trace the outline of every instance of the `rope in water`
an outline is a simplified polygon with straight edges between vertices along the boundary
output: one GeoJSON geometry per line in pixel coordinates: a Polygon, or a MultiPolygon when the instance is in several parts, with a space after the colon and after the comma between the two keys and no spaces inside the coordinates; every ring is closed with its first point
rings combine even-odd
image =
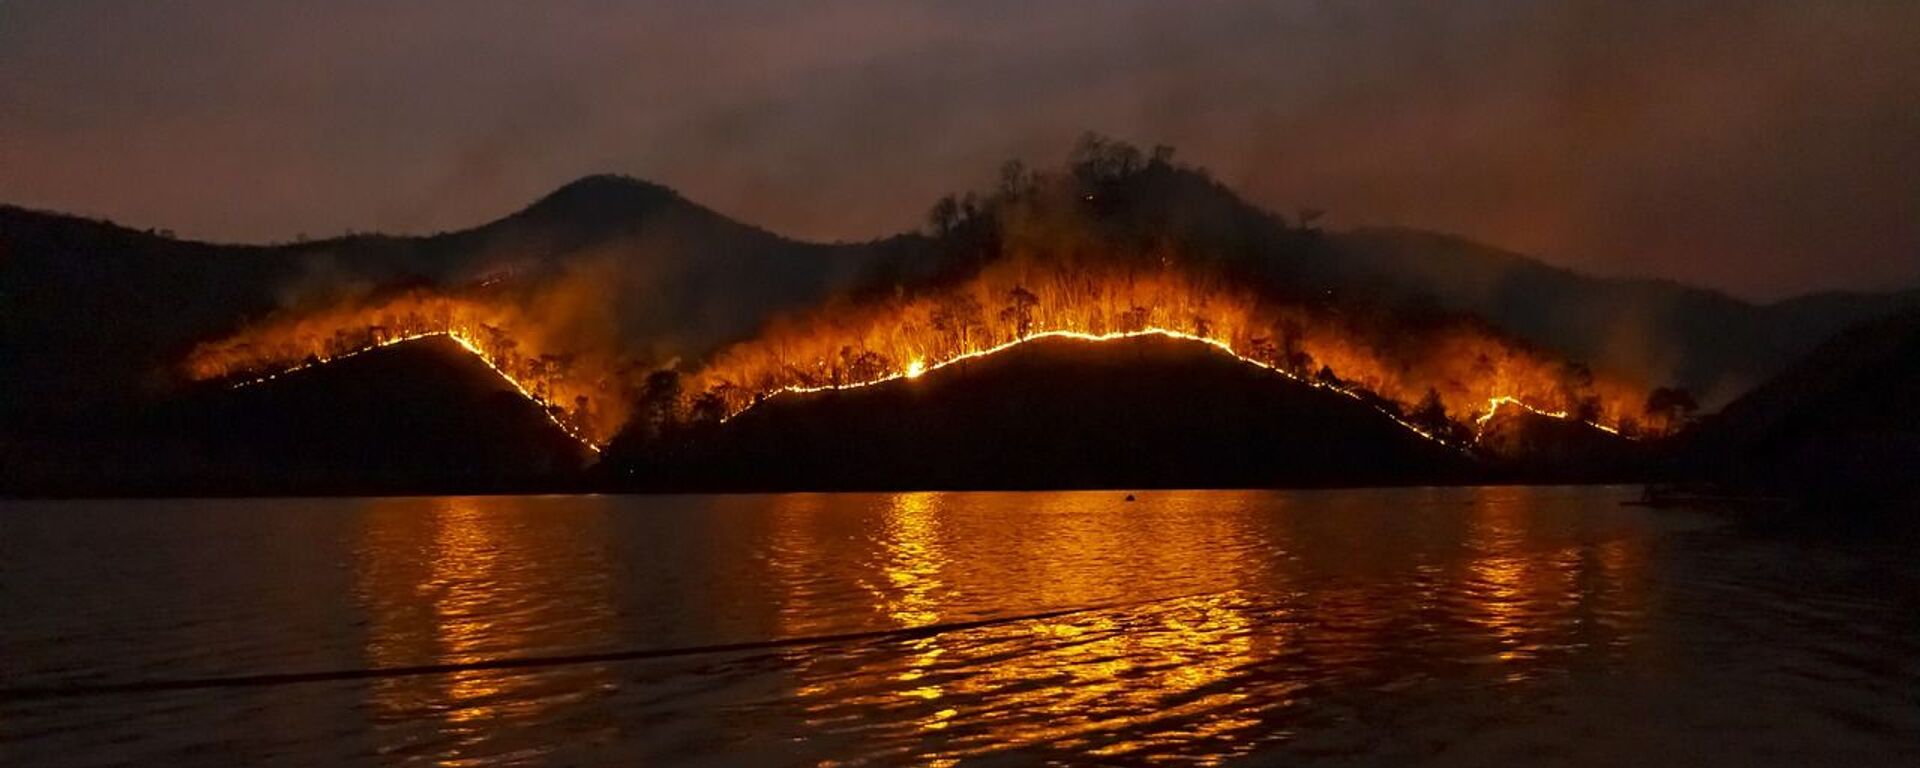
{"type": "Polygon", "coordinates": [[[662,649],[637,649],[577,654],[496,658],[467,662],[376,667],[213,677],[140,680],[112,683],[80,683],[0,688],[0,701],[13,701],[81,698],[128,694],[230,688],[270,687],[312,683],[405,677],[473,671],[526,671],[572,665],[639,661],[692,656],[836,645],[855,642],[915,640],[955,632],[1212,596],[1225,593],[1200,593],[1132,602],[1110,603],[1010,616],[899,628],[662,649]]]}

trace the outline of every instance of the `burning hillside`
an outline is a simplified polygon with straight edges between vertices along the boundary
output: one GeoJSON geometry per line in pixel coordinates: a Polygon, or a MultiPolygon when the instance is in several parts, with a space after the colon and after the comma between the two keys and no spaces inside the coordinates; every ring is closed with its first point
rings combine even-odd
{"type": "Polygon", "coordinates": [[[1148,160],[1131,147],[1096,140],[1082,145],[1065,175],[1030,174],[1011,167],[994,196],[936,207],[933,225],[955,249],[937,279],[838,301],[772,323],[760,337],[722,350],[689,377],[695,415],[724,419],[776,394],[857,387],[924,373],[999,352],[1031,340],[1062,337],[1099,341],[1157,335],[1208,344],[1251,364],[1370,402],[1409,428],[1444,441],[1464,445],[1498,409],[1514,407],[1615,432],[1661,432],[1675,425],[1646,412],[1646,388],[1555,356],[1469,317],[1376,304],[1316,290],[1285,260],[1313,255],[1314,230],[1291,229],[1288,237],[1251,246],[1236,223],[1196,222],[1194,198],[1226,193],[1190,170],[1174,167],[1163,150],[1148,160]]]}
{"type": "Polygon", "coordinates": [[[701,408],[731,415],[777,393],[851,388],[907,377],[992,354],[1031,340],[1062,337],[1098,341],[1155,335],[1207,343],[1247,362],[1302,381],[1377,402],[1398,420],[1433,436],[1452,435],[1468,421],[1484,418],[1502,406],[1515,406],[1616,430],[1639,413],[1645,396],[1628,385],[1602,378],[1496,334],[1476,323],[1457,320],[1416,327],[1372,328],[1365,319],[1322,308],[1264,300],[1255,292],[1167,269],[1153,272],[1094,272],[1021,258],[998,264],[958,286],[861,305],[835,306],[778,324],[761,338],[726,349],[691,378],[701,408]]]}
{"type": "Polygon", "coordinates": [[[1622,433],[1664,432],[1674,424],[1647,413],[1644,387],[1560,358],[1469,317],[1388,305],[1338,294],[1300,276],[1299,264],[1314,257],[1315,230],[1278,220],[1232,221],[1202,214],[1226,191],[1197,171],[1174,166],[1162,151],[1148,159],[1130,146],[1097,141],[1083,144],[1064,173],[1039,175],[1011,165],[995,194],[937,205],[926,261],[908,254],[867,280],[862,290],[773,318],[752,338],[695,354],[686,367],[649,365],[665,356],[632,354],[652,342],[606,333],[610,323],[557,322],[556,313],[609,315],[626,296],[589,296],[536,285],[407,290],[279,316],[195,348],[185,366],[191,378],[247,381],[271,377],[382,346],[428,336],[448,336],[488,363],[570,434],[593,446],[604,445],[640,412],[645,433],[679,421],[720,422],[782,393],[854,388],[919,375],[1047,338],[1104,341],[1154,335],[1208,345],[1241,361],[1365,402],[1423,436],[1464,447],[1495,412],[1508,406],[1622,433]]]}
{"type": "Polygon", "coordinates": [[[556,425],[590,447],[605,443],[626,421],[633,390],[628,386],[631,370],[619,354],[558,335],[548,321],[503,292],[482,287],[459,296],[423,289],[409,290],[302,313],[290,313],[248,327],[230,337],[197,345],[185,363],[186,374],[196,380],[228,379],[245,386],[342,359],[370,350],[432,337],[448,337],[483,361],[523,396],[541,406],[556,425]]]}
{"type": "Polygon", "coordinates": [[[720,425],[691,425],[654,441],[621,439],[608,448],[599,475],[615,488],[654,490],[818,490],[1173,487],[1252,487],[1453,483],[1494,476],[1466,453],[1431,441],[1381,415],[1373,404],[1246,364],[1210,345],[1150,333],[1096,342],[1065,336],[1036,336],[1015,346],[919,377],[848,390],[793,394],[774,398],[720,425]]]}

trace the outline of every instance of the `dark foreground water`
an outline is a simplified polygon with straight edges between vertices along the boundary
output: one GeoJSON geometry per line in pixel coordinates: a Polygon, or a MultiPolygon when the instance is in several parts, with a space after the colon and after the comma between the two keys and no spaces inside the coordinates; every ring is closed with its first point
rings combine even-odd
{"type": "Polygon", "coordinates": [[[20,689],[477,662],[494,659],[695,647],[957,624],[958,628],[636,660],[569,662],[313,682],[49,698],[0,698],[0,764],[706,764],[1271,762],[1304,758],[1339,764],[1920,765],[1920,567],[1897,551],[1867,543],[1798,543],[1752,534],[1701,515],[1620,507],[1624,489],[1491,489],[1247,492],[1061,493],[4,503],[0,516],[0,688],[20,689]]]}

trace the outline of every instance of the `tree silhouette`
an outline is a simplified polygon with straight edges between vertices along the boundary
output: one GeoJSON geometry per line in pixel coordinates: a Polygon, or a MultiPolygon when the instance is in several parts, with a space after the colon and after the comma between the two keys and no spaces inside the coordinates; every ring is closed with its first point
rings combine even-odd
{"type": "Polygon", "coordinates": [[[1034,176],[1021,161],[1015,159],[1004,162],[1000,169],[998,185],[996,191],[997,196],[1003,200],[1010,200],[1026,194],[1031,191],[1036,182],[1034,176]]]}
{"type": "Polygon", "coordinates": [[[1270,338],[1262,336],[1250,339],[1248,351],[1248,356],[1255,360],[1274,367],[1281,367],[1282,362],[1279,355],[1279,349],[1270,338]]]}
{"type": "Polygon", "coordinates": [[[953,350],[960,352],[971,350],[974,331],[984,327],[984,310],[971,293],[958,292],[945,295],[932,310],[930,320],[933,327],[947,336],[953,350]]]}
{"type": "Polygon", "coordinates": [[[930,209],[928,215],[928,221],[933,235],[940,237],[945,237],[951,234],[961,221],[961,205],[954,195],[950,194],[940,198],[930,209]]]}
{"type": "Polygon", "coordinates": [[[850,353],[850,350],[842,350],[849,383],[861,383],[877,381],[896,371],[886,356],[872,350],[861,350],[856,353],[850,353]]]}
{"type": "Polygon", "coordinates": [[[1698,404],[1690,392],[1683,388],[1657,387],[1649,393],[1644,409],[1650,425],[1659,424],[1661,429],[1672,431],[1689,421],[1698,409],[1698,404]]]}
{"type": "Polygon", "coordinates": [[[1598,396],[1589,394],[1580,398],[1576,403],[1573,412],[1573,417],[1580,421],[1598,423],[1603,411],[1602,404],[1598,396]]]}
{"type": "Polygon", "coordinates": [[[726,416],[728,411],[727,401],[724,393],[716,389],[701,394],[692,401],[689,408],[689,423],[698,426],[717,426],[726,416]]]}
{"type": "Polygon", "coordinates": [[[1033,312],[1039,301],[1037,296],[1023,287],[1017,285],[1008,292],[1008,305],[1000,311],[999,316],[1002,321],[1014,327],[1017,338],[1024,338],[1030,334],[1033,322],[1033,312]]]}
{"type": "Polygon", "coordinates": [[[648,375],[644,382],[638,412],[649,438],[659,439],[679,421],[681,385],[679,372],[672,370],[658,370],[648,375]]]}
{"type": "Polygon", "coordinates": [[[1445,435],[1451,430],[1452,422],[1447,413],[1439,392],[1430,386],[1423,397],[1407,416],[1410,423],[1433,435],[1445,435]]]}
{"type": "Polygon", "coordinates": [[[1142,152],[1135,146],[1089,131],[1077,141],[1069,156],[1069,166],[1072,174],[1083,183],[1091,185],[1119,181],[1140,171],[1145,165],[1142,152]]]}

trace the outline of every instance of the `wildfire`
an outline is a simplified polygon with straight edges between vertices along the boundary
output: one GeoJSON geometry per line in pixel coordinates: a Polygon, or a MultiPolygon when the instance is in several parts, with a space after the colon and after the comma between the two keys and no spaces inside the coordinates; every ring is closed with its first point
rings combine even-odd
{"type": "Polygon", "coordinates": [[[1152,336],[1202,343],[1241,362],[1364,402],[1420,436],[1452,445],[1473,443],[1499,408],[1511,406],[1554,418],[1579,420],[1616,434],[1644,396],[1635,386],[1593,374],[1468,322],[1376,329],[1332,311],[1263,300],[1252,292],[1170,269],[1147,272],[1104,272],[1082,266],[1060,268],[1017,261],[988,267],[968,282],[920,295],[900,296],[865,306],[837,305],[774,325],[759,338],[722,351],[692,375],[689,391],[728,418],[782,394],[852,389],[924,374],[1045,338],[1097,342],[1152,336]]]}
{"type": "MultiPolygon", "coordinates": [[[[682,376],[671,412],[729,419],[763,401],[786,394],[852,389],[925,374],[1046,338],[1099,342],[1153,336],[1197,343],[1285,378],[1363,402],[1417,435],[1461,448],[1477,443],[1500,408],[1518,407],[1545,417],[1579,420],[1617,435],[1645,397],[1638,387],[1591,373],[1469,322],[1413,323],[1273,300],[1224,280],[1168,268],[1128,271],[1014,258],[984,268],[966,281],[862,304],[834,301],[809,314],[780,318],[754,339],[722,349],[682,376]]],[[[496,294],[456,295],[418,290],[270,320],[195,349],[184,366],[192,379],[234,379],[243,387],[376,349],[435,336],[447,337],[478,358],[568,435],[597,450],[619,433],[639,399],[646,370],[616,351],[594,350],[543,324],[544,314],[496,294]]]]}
{"type": "Polygon", "coordinates": [[[927,263],[899,273],[876,270],[873,283],[802,312],[770,319],[757,336],[720,349],[682,349],[660,339],[624,339],[617,309],[634,300],[599,267],[568,271],[562,278],[504,272],[456,289],[420,289],[311,312],[279,316],[194,349],[185,366],[191,378],[261,381],[373,349],[431,336],[447,336],[478,357],[569,434],[595,448],[609,443],[637,411],[645,434],[668,434],[664,427],[684,421],[725,421],[770,398],[787,394],[850,389],[910,378],[1046,338],[1096,342],[1155,336],[1198,343],[1275,374],[1360,401],[1423,437],[1460,448],[1479,442],[1500,409],[1512,407],[1630,437],[1675,428],[1674,418],[1659,418],[1644,384],[1589,370],[1474,319],[1334,294],[1310,267],[1328,254],[1311,226],[1290,227],[1277,217],[1246,230],[1237,216],[1198,215],[1235,210],[1228,191],[1157,149],[1150,158],[1131,146],[1091,136],[1076,146],[1063,173],[1029,172],[1011,163],[993,194],[945,200],[934,208],[927,263]],[[634,343],[651,346],[647,359],[655,362],[687,354],[691,364],[661,371],[633,359],[634,343]]]}
{"type": "MultiPolygon", "coordinates": [[[[871,380],[837,385],[809,386],[793,385],[765,393],[731,416],[735,416],[778,395],[858,389],[901,379],[916,379],[932,371],[997,354],[1027,343],[1048,339],[1068,339],[1091,342],[1103,342],[1146,337],[1157,337],[1202,343],[1238,361],[1280,375],[1297,383],[1337,393],[1368,404],[1400,426],[1426,439],[1456,447],[1442,436],[1409,421],[1399,413],[1371,402],[1365,392],[1299,376],[1263,361],[1240,354],[1223,341],[1165,328],[1149,328],[1141,330],[1095,334],[1071,331],[1043,331],[989,348],[967,352],[956,357],[929,365],[923,360],[912,360],[903,371],[871,380]]],[[[1480,427],[1472,439],[1476,443],[1501,406],[1515,406],[1541,416],[1564,420],[1572,418],[1568,412],[1539,409],[1511,396],[1500,396],[1490,400],[1486,411],[1474,421],[1480,427]]],[[[1591,421],[1584,421],[1587,425],[1617,435],[1621,432],[1613,427],[1591,421]]]]}
{"type": "MultiPolygon", "coordinates": [[[[1491,399],[1485,412],[1475,419],[1476,430],[1474,438],[1476,442],[1481,438],[1501,407],[1506,406],[1517,407],[1537,415],[1562,420],[1573,419],[1573,414],[1563,410],[1551,411],[1532,406],[1516,398],[1508,396],[1499,396],[1491,399]]],[[[1580,420],[1590,427],[1618,436],[1625,436],[1618,428],[1594,421],[1580,420]]]]}
{"type": "Polygon", "coordinates": [[[538,334],[518,333],[514,329],[534,327],[507,303],[413,291],[377,302],[348,305],[259,324],[229,338],[200,345],[189,356],[184,368],[192,380],[237,379],[236,387],[250,386],[377,349],[429,338],[446,337],[476,357],[520,395],[539,407],[548,420],[568,435],[597,453],[624,421],[631,397],[615,362],[608,357],[552,351],[538,334]]]}
{"type": "Polygon", "coordinates": [[[301,371],[349,358],[373,350],[426,339],[445,337],[454,342],[481,362],[513,388],[516,393],[538,406],[543,415],[557,428],[595,453],[602,452],[602,446],[580,430],[580,428],[556,415],[557,406],[536,394],[531,388],[495,363],[475,340],[457,331],[449,330],[417,333],[383,340],[370,345],[327,357],[314,359],[277,372],[239,381],[231,386],[236,389],[264,383],[301,371]]]}
{"type": "MultiPolygon", "coordinates": [[[[1165,272],[1116,278],[1036,281],[1032,273],[983,275],[948,292],[901,299],[875,307],[831,306],[813,315],[776,324],[759,338],[721,351],[688,377],[687,401],[709,400],[723,421],[779,395],[851,389],[911,378],[1047,338],[1099,342],[1154,336],[1197,343],[1287,379],[1362,401],[1414,434],[1460,448],[1478,441],[1500,408],[1515,407],[1555,419],[1578,419],[1600,429],[1620,435],[1619,418],[1636,392],[1616,382],[1566,375],[1563,364],[1474,328],[1448,327],[1402,332],[1398,347],[1368,339],[1362,330],[1301,308],[1266,304],[1244,292],[1165,272]],[[1430,399],[1448,415],[1422,414],[1422,399],[1430,399]],[[1005,296],[1005,305],[991,312],[980,297],[1005,296]]],[[[515,332],[531,325],[523,313],[498,302],[418,291],[265,323],[195,349],[185,367],[195,379],[238,378],[237,387],[249,386],[376,349],[433,337],[447,337],[478,358],[565,433],[597,452],[623,426],[636,395],[623,374],[634,367],[612,357],[553,352],[561,347],[539,334],[515,332]]]]}

